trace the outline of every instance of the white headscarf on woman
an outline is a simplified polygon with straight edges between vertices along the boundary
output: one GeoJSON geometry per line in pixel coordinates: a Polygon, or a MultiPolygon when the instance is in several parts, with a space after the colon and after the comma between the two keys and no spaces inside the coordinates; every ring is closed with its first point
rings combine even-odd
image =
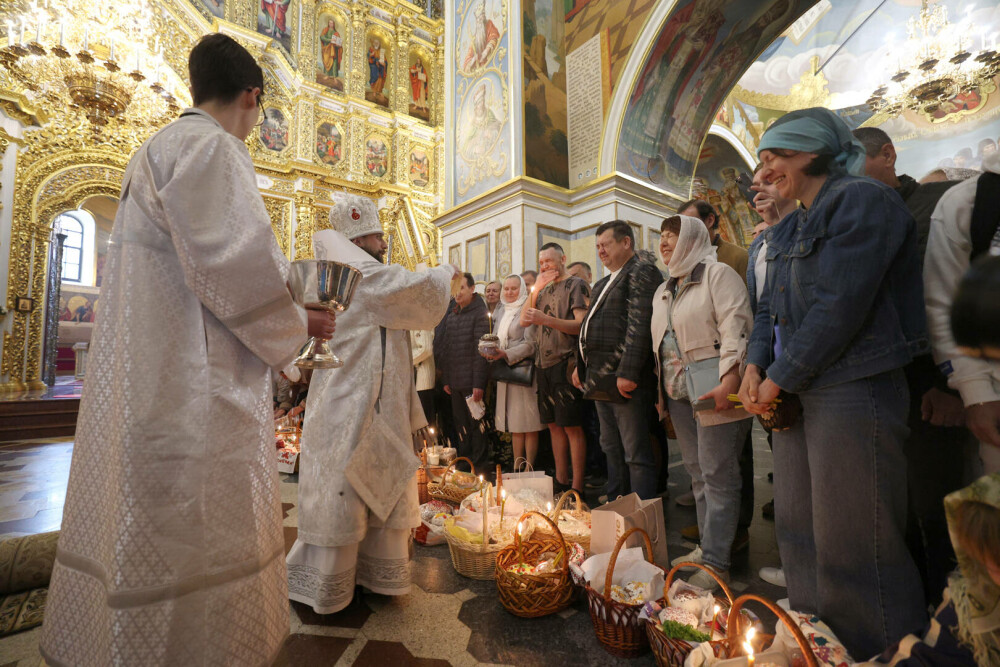
{"type": "Polygon", "coordinates": [[[500,349],[505,349],[507,345],[508,335],[508,329],[515,318],[519,318],[521,310],[528,296],[528,292],[524,279],[515,273],[506,277],[501,285],[501,303],[503,310],[499,322],[496,327],[495,331],[499,339],[499,345],[500,349]],[[513,301],[508,301],[503,290],[503,283],[512,278],[516,278],[519,282],[519,290],[517,298],[513,301]]]}
{"type": "Polygon", "coordinates": [[[676,245],[667,265],[669,275],[674,278],[681,278],[690,274],[693,269],[700,263],[717,262],[716,248],[712,244],[706,226],[700,219],[679,214],[681,221],[681,227],[676,245]]]}

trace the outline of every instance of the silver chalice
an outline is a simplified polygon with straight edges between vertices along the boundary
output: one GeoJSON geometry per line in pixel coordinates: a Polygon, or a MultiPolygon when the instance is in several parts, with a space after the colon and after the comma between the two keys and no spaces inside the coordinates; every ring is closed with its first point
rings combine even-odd
{"type": "MultiPolygon", "coordinates": [[[[308,309],[325,310],[332,312],[345,312],[349,306],[355,290],[362,277],[361,272],[349,265],[332,261],[311,259],[292,261],[289,282],[293,298],[298,304],[308,309]]],[[[327,341],[311,337],[301,350],[294,363],[300,368],[313,369],[331,369],[343,366],[343,361],[336,356],[328,346],[327,341]]]]}

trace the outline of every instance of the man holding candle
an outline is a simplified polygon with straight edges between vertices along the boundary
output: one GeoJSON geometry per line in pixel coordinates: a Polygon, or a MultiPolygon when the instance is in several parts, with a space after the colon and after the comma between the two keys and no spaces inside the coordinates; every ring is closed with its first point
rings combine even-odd
{"type": "Polygon", "coordinates": [[[382,263],[386,246],[374,200],[335,191],[330,216],[331,227],[313,235],[316,258],[347,263],[363,273],[349,309],[338,316],[347,332],[332,339],[331,348],[344,362],[343,368],[314,370],[310,385],[309,419],[305,422],[300,460],[298,536],[287,557],[290,599],[310,605],[317,614],[338,612],[352,601],[356,583],[382,595],[403,595],[410,591],[409,553],[410,529],[419,525],[417,485],[414,474],[419,463],[413,452],[413,434],[427,424],[414,384],[409,329],[430,330],[446,310],[450,280],[457,270],[450,264],[414,273],[399,265],[382,263]]]}
{"type": "Polygon", "coordinates": [[[444,390],[450,396],[455,429],[459,439],[457,446],[459,455],[469,458],[473,463],[477,471],[485,471],[489,477],[490,449],[488,440],[478,420],[471,414],[468,398],[474,403],[482,402],[488,378],[488,361],[478,353],[478,340],[491,330],[491,322],[484,299],[474,291],[475,282],[472,274],[464,273],[458,293],[455,296],[455,306],[446,321],[441,341],[442,353],[440,357],[444,390]]]}

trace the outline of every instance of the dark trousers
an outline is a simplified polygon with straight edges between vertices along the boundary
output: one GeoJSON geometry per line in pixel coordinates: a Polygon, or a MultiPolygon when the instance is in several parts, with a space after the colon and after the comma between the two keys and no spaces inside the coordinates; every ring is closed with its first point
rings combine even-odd
{"type": "Polygon", "coordinates": [[[587,448],[586,465],[586,471],[588,475],[607,475],[607,460],[600,444],[600,424],[594,401],[586,400],[583,403],[583,425],[587,448]]]}
{"type": "Polygon", "coordinates": [[[436,413],[434,404],[435,400],[434,396],[435,390],[433,389],[426,390],[421,390],[417,392],[425,417],[429,425],[437,427],[435,419],[436,417],[436,413]]]}
{"type": "Polygon", "coordinates": [[[753,519],[754,507],[754,470],[752,436],[752,427],[747,433],[739,454],[738,460],[742,484],[740,498],[740,507],[738,527],[744,529],[749,527],[753,519]]]}
{"type": "Polygon", "coordinates": [[[908,508],[906,532],[906,542],[921,575],[928,604],[934,606],[940,604],[949,573],[957,567],[955,555],[949,535],[943,503],[944,496],[971,483],[976,475],[978,456],[978,442],[965,427],[948,427],[934,426],[921,418],[921,396],[911,396],[908,424],[911,433],[903,445],[907,461],[908,508]]]}
{"type": "Polygon", "coordinates": [[[458,455],[469,458],[473,463],[477,474],[483,474],[488,478],[492,478],[491,463],[489,442],[481,427],[481,422],[473,419],[466,402],[466,397],[472,394],[472,389],[463,389],[451,387],[451,403],[453,420],[458,439],[457,449],[458,455]]]}

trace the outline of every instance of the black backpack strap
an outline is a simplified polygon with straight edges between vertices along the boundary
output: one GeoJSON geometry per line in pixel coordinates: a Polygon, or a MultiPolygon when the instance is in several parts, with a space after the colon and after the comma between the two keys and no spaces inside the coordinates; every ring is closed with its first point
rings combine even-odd
{"type": "Polygon", "coordinates": [[[1000,174],[985,172],[978,179],[970,229],[970,236],[972,244],[971,261],[989,251],[994,237],[1000,228],[1000,174]]]}

